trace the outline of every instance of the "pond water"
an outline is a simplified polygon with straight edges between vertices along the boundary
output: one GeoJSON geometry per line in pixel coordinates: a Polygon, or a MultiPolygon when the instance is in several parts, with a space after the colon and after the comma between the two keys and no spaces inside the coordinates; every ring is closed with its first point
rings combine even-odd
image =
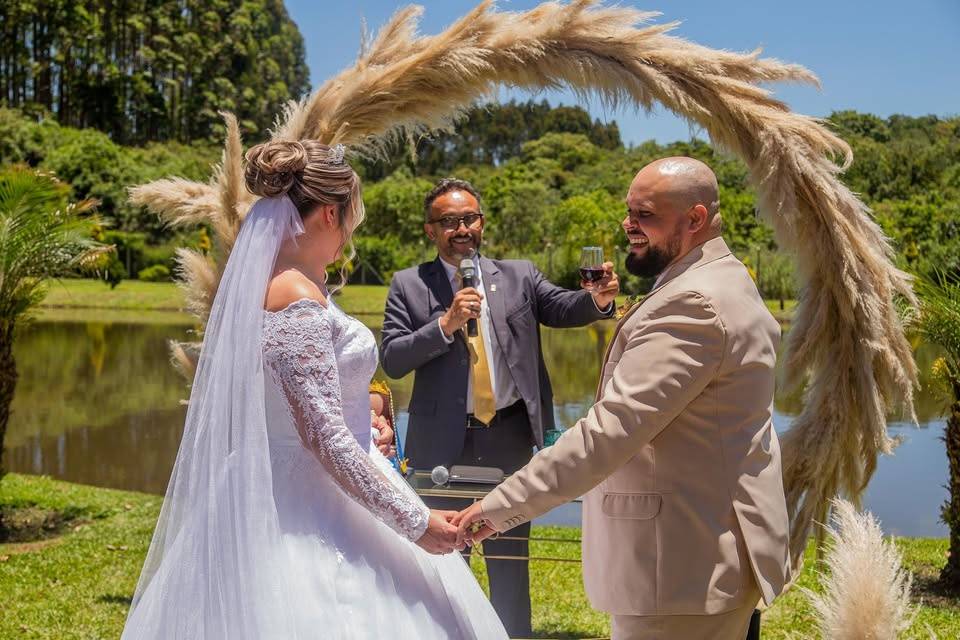
{"type": "MultiPolygon", "coordinates": [[[[20,376],[6,440],[6,464],[11,471],[47,475],[73,482],[163,494],[180,443],[188,387],[169,362],[167,340],[189,340],[194,327],[180,314],[118,314],[98,311],[57,316],[28,325],[17,338],[15,350],[20,376]]],[[[947,461],[940,438],[944,428],[943,402],[926,391],[918,397],[919,428],[892,419],[890,433],[905,437],[895,455],[883,458],[866,494],[865,506],[876,514],[889,534],[913,536],[947,536],[947,529],[939,520],[940,505],[946,498],[947,461]]],[[[614,327],[608,321],[580,329],[543,330],[544,354],[554,387],[556,419],[566,427],[578,419],[591,402],[604,349],[614,327]]],[[[800,408],[800,395],[777,393],[775,421],[777,431],[785,431],[800,408]]],[[[412,375],[391,383],[397,404],[399,431],[404,434],[412,375]]],[[[579,505],[564,505],[540,520],[545,523],[580,525],[579,505]]],[[[928,372],[935,353],[933,349],[919,347],[917,356],[921,371],[928,372]]],[[[362,318],[376,324],[380,318],[362,318]]]]}

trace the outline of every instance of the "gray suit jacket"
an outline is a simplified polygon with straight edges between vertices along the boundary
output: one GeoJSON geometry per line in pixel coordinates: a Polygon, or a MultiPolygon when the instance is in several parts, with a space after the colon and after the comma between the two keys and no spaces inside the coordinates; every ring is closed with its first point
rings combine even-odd
{"type": "MultiPolygon", "coordinates": [[[[438,259],[395,273],[387,297],[382,335],[381,363],[388,377],[399,378],[415,370],[405,451],[415,468],[431,468],[439,464],[449,465],[460,455],[465,438],[468,371],[468,349],[460,331],[452,343],[446,342],[437,322],[452,302],[453,292],[442,264],[438,259]]],[[[540,345],[540,324],[552,327],[577,327],[612,315],[614,305],[605,313],[598,310],[588,292],[567,290],[551,284],[531,262],[518,260],[491,260],[481,256],[480,265],[496,341],[508,360],[509,371],[497,375],[510,374],[525,404],[536,444],[542,448],[544,431],[554,427],[552,392],[540,345]]]]}

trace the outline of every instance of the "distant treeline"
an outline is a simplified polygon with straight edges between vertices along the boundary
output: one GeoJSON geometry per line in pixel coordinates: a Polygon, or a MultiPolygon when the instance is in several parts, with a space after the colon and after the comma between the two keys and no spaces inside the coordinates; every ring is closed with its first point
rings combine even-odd
{"type": "Polygon", "coordinates": [[[919,117],[896,115],[885,118],[844,110],[831,115],[830,120],[842,137],[850,143],[854,152],[854,163],[843,177],[846,183],[870,205],[878,222],[892,239],[902,266],[913,273],[926,274],[936,270],[960,276],[960,117],[940,118],[932,115],[919,117]]]}
{"type": "Polygon", "coordinates": [[[552,106],[545,100],[537,102],[531,100],[524,102],[511,101],[507,103],[478,106],[470,110],[458,124],[454,133],[444,133],[416,140],[412,160],[409,149],[400,149],[387,161],[364,163],[365,177],[376,180],[388,175],[404,164],[418,175],[441,175],[449,173],[458,167],[472,165],[497,165],[521,154],[523,145],[548,133],[563,133],[582,134],[595,146],[605,149],[617,149],[623,147],[617,122],[604,123],[597,119],[592,119],[587,111],[577,106],[552,106]]]}
{"type": "MultiPolygon", "coordinates": [[[[758,219],[746,169],[739,160],[717,153],[703,140],[623,147],[616,125],[596,122],[582,109],[530,102],[476,107],[465,117],[456,134],[418,142],[414,153],[401,149],[388,161],[355,163],[363,177],[367,220],[356,236],[359,260],[353,278],[372,282],[389,280],[393,272],[433,255],[422,231],[422,199],[439,177],[454,175],[470,180],[480,189],[487,218],[484,249],[490,256],[531,258],[555,281],[575,285],[577,252],[582,245],[603,245],[610,259],[623,260],[620,228],[625,190],[636,171],[650,160],[668,155],[688,155],[704,160],[718,173],[726,238],[735,252],[748,263],[766,297],[779,298],[795,294],[791,262],[777,249],[771,229],[758,219]]],[[[209,246],[209,234],[204,230],[171,232],[154,215],[130,205],[125,198],[125,187],[172,174],[204,181],[220,154],[219,142],[155,143],[142,147],[120,146],[98,131],[60,126],[49,118],[40,123],[13,110],[0,110],[0,164],[24,163],[54,172],[71,186],[73,198],[95,197],[103,201],[99,211],[111,224],[104,237],[118,246],[117,277],[168,278],[176,245],[209,246]]],[[[960,118],[890,116],[885,119],[846,110],[829,116],[829,124],[854,147],[855,161],[843,179],[872,209],[876,219],[893,241],[901,267],[920,275],[937,270],[960,273],[960,118]]],[[[645,284],[628,278],[627,289],[639,290],[645,284]]]]}
{"type": "Polygon", "coordinates": [[[0,3],[0,102],[33,114],[52,113],[61,125],[82,128],[92,127],[108,134],[116,143],[129,144],[171,140],[186,142],[220,135],[219,109],[234,112],[248,131],[265,131],[284,102],[308,92],[309,82],[302,36],[280,0],[87,0],[11,0],[0,3]]]}

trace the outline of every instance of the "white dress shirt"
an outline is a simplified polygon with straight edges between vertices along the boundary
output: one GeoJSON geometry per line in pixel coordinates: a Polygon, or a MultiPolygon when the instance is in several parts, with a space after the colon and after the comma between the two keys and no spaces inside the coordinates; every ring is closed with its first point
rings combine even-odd
{"type": "MultiPolygon", "coordinates": [[[[483,277],[479,264],[479,259],[476,255],[473,259],[476,268],[477,280],[476,289],[484,296],[481,302],[480,320],[486,354],[490,371],[491,383],[497,410],[508,407],[520,399],[520,394],[514,382],[505,356],[496,337],[487,302],[487,293],[484,288],[483,277]]],[[[440,261],[446,271],[453,292],[456,293],[460,287],[457,276],[458,268],[441,259],[440,261]]],[[[466,406],[468,414],[473,412],[473,376],[471,367],[468,371],[468,380],[466,406]]],[[[454,340],[454,336],[444,336],[448,343],[454,340]]]]}

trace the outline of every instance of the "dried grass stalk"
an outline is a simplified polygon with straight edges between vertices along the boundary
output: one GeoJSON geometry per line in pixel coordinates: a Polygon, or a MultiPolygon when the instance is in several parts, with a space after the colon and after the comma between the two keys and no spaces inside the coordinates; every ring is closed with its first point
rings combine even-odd
{"type": "Polygon", "coordinates": [[[186,308],[192,314],[202,323],[206,323],[219,282],[221,273],[211,259],[202,253],[191,249],[181,248],[176,250],[177,260],[177,269],[178,283],[184,292],[186,308]]]}
{"type": "Polygon", "coordinates": [[[129,188],[128,196],[132,204],[144,206],[161,217],[169,224],[176,226],[187,226],[204,222],[209,222],[218,218],[221,205],[216,187],[179,178],[168,178],[129,188]]]}
{"type": "MultiPolygon", "coordinates": [[[[891,247],[863,204],[837,177],[853,158],[849,146],[817,119],[793,113],[760,84],[772,82],[817,83],[815,76],[802,67],[760,57],[758,51],[742,54],[707,49],[670,35],[676,23],[647,24],[656,14],[618,7],[600,7],[595,0],[577,0],[568,4],[545,3],[527,12],[496,12],[488,0],[436,36],[417,35],[418,7],[402,8],[373,39],[367,38],[356,63],[322,85],[310,98],[288,104],[278,119],[273,137],[287,139],[311,138],[350,145],[356,153],[375,155],[399,135],[448,128],[464,109],[502,84],[534,90],[568,86],[581,95],[595,95],[612,105],[628,104],[649,110],[656,102],[705,128],[715,145],[737,155],[747,164],[763,216],[774,226],[778,243],[796,255],[802,290],[789,340],[785,370],[792,385],[809,380],[804,410],[784,439],[784,477],[792,523],[791,549],[798,560],[814,520],[826,521],[830,500],[837,494],[858,501],[875,468],[878,454],[889,452],[893,444],[886,431],[885,413],[898,407],[912,417],[917,372],[895,303],[898,297],[914,302],[909,277],[894,267],[891,247]]],[[[135,197],[179,224],[204,219],[221,220],[226,260],[242,198],[235,191],[240,139],[228,122],[228,143],[220,176],[213,186],[167,181],[136,188],[135,197]]],[[[196,278],[204,291],[193,298],[211,300],[209,277],[196,278]]]]}
{"type": "Polygon", "coordinates": [[[168,349],[170,354],[171,362],[176,370],[188,380],[192,380],[195,374],[199,358],[202,343],[189,343],[170,340],[168,343],[168,349]]]}
{"type": "Polygon", "coordinates": [[[821,577],[823,592],[819,593],[804,589],[817,615],[821,637],[830,640],[894,640],[911,625],[916,613],[910,602],[912,575],[903,568],[901,555],[892,540],[885,541],[878,523],[869,512],[859,514],[851,503],[839,499],[832,502],[834,521],[833,526],[823,528],[830,537],[825,558],[827,570],[821,577]]]}
{"type": "Polygon", "coordinates": [[[223,253],[229,254],[238,233],[243,218],[255,199],[246,188],[244,181],[243,149],[240,131],[236,117],[230,113],[222,112],[225,121],[227,134],[221,164],[215,169],[214,180],[219,192],[220,206],[216,214],[215,227],[223,253]]]}

